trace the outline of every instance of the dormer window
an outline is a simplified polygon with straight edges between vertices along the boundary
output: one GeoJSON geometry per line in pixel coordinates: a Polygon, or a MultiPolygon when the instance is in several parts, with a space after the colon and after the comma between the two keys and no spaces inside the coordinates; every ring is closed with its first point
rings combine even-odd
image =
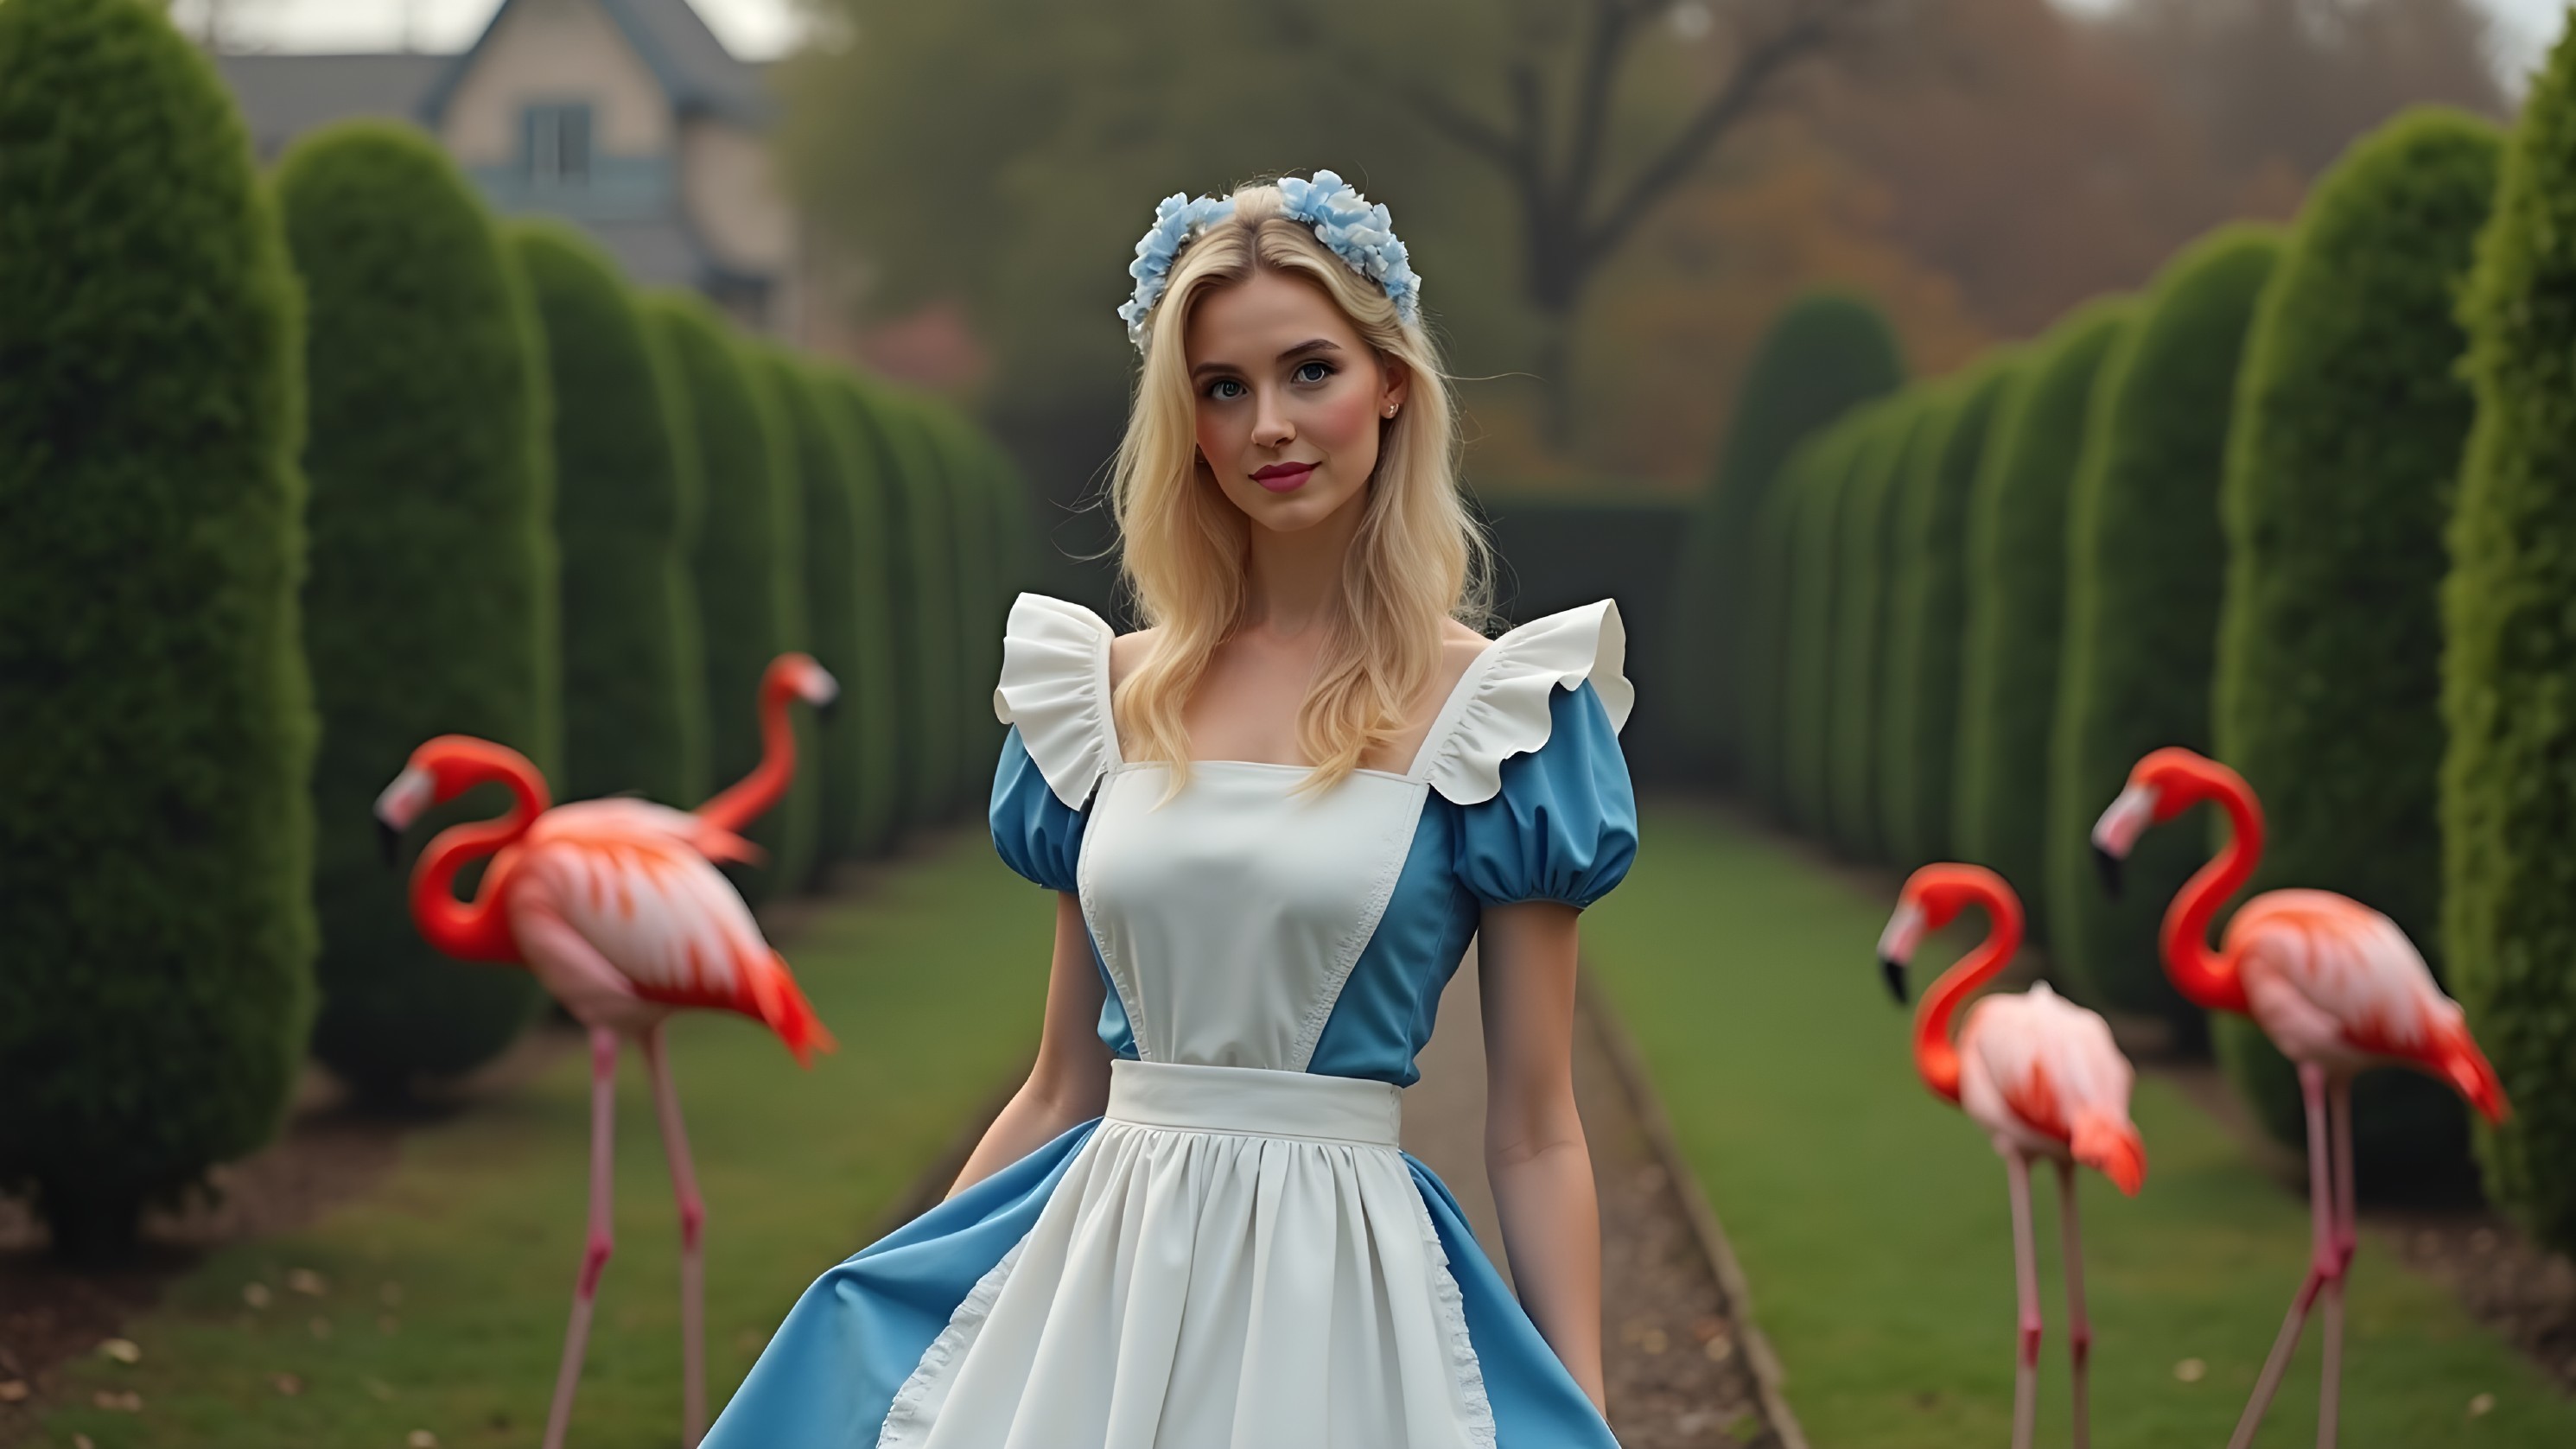
{"type": "Polygon", "coordinates": [[[586,103],[530,105],[523,111],[523,163],[527,181],[536,188],[577,188],[587,186],[591,173],[592,108],[586,103]]]}

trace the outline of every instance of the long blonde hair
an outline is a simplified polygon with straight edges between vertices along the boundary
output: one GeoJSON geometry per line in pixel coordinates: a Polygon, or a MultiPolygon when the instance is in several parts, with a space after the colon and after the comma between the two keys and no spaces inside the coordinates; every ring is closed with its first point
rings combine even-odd
{"type": "Polygon", "coordinates": [[[1261,183],[1236,190],[1234,212],[1190,242],[1173,263],[1166,291],[1147,322],[1142,365],[1110,492],[1121,539],[1121,573],[1143,622],[1157,631],[1145,655],[1117,685],[1113,707],[1125,755],[1170,765],[1174,792],[1188,779],[1189,751],[1182,715],[1216,648],[1239,628],[1245,608],[1250,526],[1204,468],[1195,443],[1196,396],[1184,347],[1189,316],[1201,300],[1267,270],[1319,284],[1373,350],[1409,373],[1410,395],[1395,419],[1383,423],[1379,459],[1367,487],[1363,517],[1341,572],[1340,605],[1298,716],[1298,745],[1316,767],[1300,789],[1326,789],[1351,773],[1368,752],[1403,733],[1409,707],[1435,675],[1442,651],[1442,620],[1455,617],[1481,629],[1486,620],[1490,548],[1463,498],[1458,477],[1454,402],[1435,347],[1419,325],[1406,325],[1385,292],[1331,252],[1305,223],[1285,216],[1278,187],[1261,183]]]}

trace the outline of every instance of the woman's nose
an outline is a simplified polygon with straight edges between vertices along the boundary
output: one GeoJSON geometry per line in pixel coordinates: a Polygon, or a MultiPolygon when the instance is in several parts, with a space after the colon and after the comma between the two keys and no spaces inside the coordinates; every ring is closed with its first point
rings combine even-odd
{"type": "Polygon", "coordinates": [[[1275,395],[1265,392],[1259,399],[1252,439],[1256,446],[1267,448],[1281,447],[1294,439],[1295,429],[1278,406],[1275,395]]]}

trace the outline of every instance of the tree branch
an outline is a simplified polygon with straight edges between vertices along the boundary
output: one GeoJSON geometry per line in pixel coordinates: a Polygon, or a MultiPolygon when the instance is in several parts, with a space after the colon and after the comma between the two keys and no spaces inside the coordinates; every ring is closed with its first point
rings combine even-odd
{"type": "Polygon", "coordinates": [[[1606,133],[1612,86],[1634,25],[1642,13],[1633,0],[1594,0],[1593,22],[1576,92],[1573,135],[1565,159],[1564,184],[1556,201],[1578,219],[1588,208],[1600,170],[1600,153],[1606,133]]]}
{"type": "Polygon", "coordinates": [[[1797,17],[1756,45],[1719,90],[1709,98],[1652,162],[1632,178],[1598,224],[1586,230],[1580,254],[1583,268],[1616,249],[1661,199],[1704,159],[1717,141],[1750,113],[1789,65],[1823,45],[1839,20],[1872,0],[1843,0],[1838,5],[1812,0],[1797,17]]]}

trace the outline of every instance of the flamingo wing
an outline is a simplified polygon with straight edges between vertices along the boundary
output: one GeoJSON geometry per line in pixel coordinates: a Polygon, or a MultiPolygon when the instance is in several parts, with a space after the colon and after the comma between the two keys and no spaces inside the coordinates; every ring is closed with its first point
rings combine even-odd
{"type": "Polygon", "coordinates": [[[2448,1081],[2491,1120],[2501,1120],[2506,1107],[2499,1081],[2469,1033],[2460,1007],[2440,990],[2423,958],[2401,929],[2385,915],[2335,892],[2279,889],[2256,897],[2241,909],[2227,931],[2228,952],[2236,958],[2256,1020],[2291,1059],[2351,1070],[2384,1061],[2413,1066],[2448,1081]]]}
{"type": "Polygon", "coordinates": [[[2125,1193],[2134,1194],[2143,1183],[2146,1167],[2143,1144],[2128,1114],[2134,1072],[2100,1015],[2065,1000],[2042,983],[2023,993],[1990,996],[1979,1003],[1962,1033],[1961,1050],[1967,1060],[1962,1105],[1993,1133],[2035,1148],[2050,1148],[2104,1172],[2125,1193]]]}
{"type": "Polygon", "coordinates": [[[646,999],[680,1007],[731,1010],[763,1021],[803,1063],[833,1044],[781,958],[765,941],[743,900],[711,862],[701,843],[737,840],[683,812],[636,801],[612,800],[559,807],[540,819],[525,838],[518,888],[543,890],[556,912],[646,999]]]}

